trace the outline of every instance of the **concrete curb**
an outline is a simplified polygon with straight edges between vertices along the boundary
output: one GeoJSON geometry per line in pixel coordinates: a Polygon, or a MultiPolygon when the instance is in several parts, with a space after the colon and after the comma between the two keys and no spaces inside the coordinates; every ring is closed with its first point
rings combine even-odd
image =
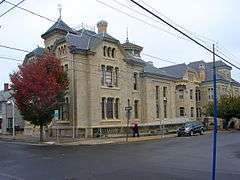
{"type": "MultiPolygon", "coordinates": [[[[40,143],[37,141],[33,141],[25,139],[12,139],[12,137],[6,137],[8,136],[2,137],[0,135],[0,141],[3,141],[9,143],[16,144],[20,144],[38,146],[50,146],[54,145],[59,146],[92,146],[96,145],[113,144],[123,144],[138,143],[148,141],[154,141],[172,138],[176,138],[177,137],[176,134],[167,134],[163,136],[165,137],[161,137],[161,135],[149,136],[133,137],[129,137],[129,141],[127,142],[126,143],[126,138],[121,138],[101,139],[86,139],[80,140],[73,142],[62,142],[58,143],[54,141],[49,141],[41,143],[40,143]]],[[[229,131],[222,130],[217,131],[220,133],[225,133],[240,132],[236,130],[227,130],[229,131]]],[[[206,130],[205,135],[211,135],[212,133],[212,131],[207,131],[206,130]]]]}

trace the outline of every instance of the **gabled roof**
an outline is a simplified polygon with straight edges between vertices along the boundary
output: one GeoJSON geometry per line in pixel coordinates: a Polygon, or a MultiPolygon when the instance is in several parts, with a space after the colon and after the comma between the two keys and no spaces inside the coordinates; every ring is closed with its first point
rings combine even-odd
{"type": "Polygon", "coordinates": [[[55,22],[44,34],[43,33],[41,37],[44,39],[46,39],[52,32],[56,32],[58,31],[67,33],[68,32],[76,34],[76,31],[75,31],[71,28],[64,22],[59,18],[57,22],[55,22]]]}
{"type": "Polygon", "coordinates": [[[44,48],[40,47],[37,47],[37,48],[32,51],[33,52],[28,53],[25,57],[25,59],[27,59],[34,56],[37,57],[41,56],[44,52],[44,48]]]}

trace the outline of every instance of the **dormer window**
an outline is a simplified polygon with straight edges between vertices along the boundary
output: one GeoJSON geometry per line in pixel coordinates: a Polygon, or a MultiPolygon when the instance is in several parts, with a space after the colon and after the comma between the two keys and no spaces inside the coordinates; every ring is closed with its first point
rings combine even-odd
{"type": "Polygon", "coordinates": [[[112,51],[112,58],[116,57],[115,56],[115,48],[113,48],[112,51]]]}
{"type": "Polygon", "coordinates": [[[105,58],[106,56],[106,51],[107,47],[105,45],[103,48],[103,54],[105,58]]]}
{"type": "Polygon", "coordinates": [[[108,47],[107,53],[108,57],[112,57],[110,56],[111,54],[111,47],[108,47]]]}
{"type": "Polygon", "coordinates": [[[115,58],[116,54],[116,49],[111,47],[104,46],[103,49],[103,56],[106,57],[111,58],[115,58]]]}

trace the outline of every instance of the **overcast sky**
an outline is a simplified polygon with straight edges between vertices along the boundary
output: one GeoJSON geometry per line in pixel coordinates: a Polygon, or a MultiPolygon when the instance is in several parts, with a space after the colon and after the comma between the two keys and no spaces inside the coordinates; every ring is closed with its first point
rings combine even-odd
{"type": "MultiPolygon", "coordinates": [[[[26,0],[21,6],[45,16],[56,21],[59,17],[58,4],[62,5],[62,19],[71,27],[76,28],[83,23],[94,27],[98,21],[102,19],[108,21],[108,33],[118,39],[123,43],[126,39],[126,29],[128,28],[130,41],[144,47],[143,53],[149,54],[178,63],[187,63],[199,60],[211,61],[213,56],[193,43],[178,37],[173,36],[161,30],[162,29],[183,37],[166,26],[153,20],[137,14],[118,4],[113,0],[100,0],[105,3],[121,10],[153,25],[151,25],[141,22],[117,11],[105,6],[94,0],[26,0]],[[158,29],[151,26],[158,26],[158,29]]],[[[239,0],[150,0],[143,0],[148,4],[178,24],[193,32],[217,41],[229,51],[236,56],[240,57],[240,25],[239,10],[240,4],[239,0]]],[[[0,44],[23,49],[31,51],[38,46],[43,46],[43,42],[41,36],[53,23],[16,8],[1,18],[0,19],[0,44]]],[[[9,82],[9,74],[16,70],[19,62],[0,59],[1,64],[0,69],[0,89],[3,89],[3,82],[9,82]]],[[[10,57],[23,60],[26,53],[0,48],[0,56],[10,57]]],[[[144,61],[153,61],[155,66],[160,67],[167,66],[173,64],[143,56],[144,61]]],[[[142,13],[143,11],[127,0],[117,0],[120,2],[142,13]]],[[[0,15],[12,6],[3,2],[0,6],[0,15]]],[[[233,77],[240,81],[240,71],[233,69],[233,77]]],[[[240,59],[232,58],[230,60],[240,67],[240,59]]],[[[8,0],[13,3],[17,3],[21,0],[8,0]]],[[[206,42],[209,48],[211,48],[211,42],[206,42]]],[[[229,52],[224,51],[225,54],[229,52]]]]}

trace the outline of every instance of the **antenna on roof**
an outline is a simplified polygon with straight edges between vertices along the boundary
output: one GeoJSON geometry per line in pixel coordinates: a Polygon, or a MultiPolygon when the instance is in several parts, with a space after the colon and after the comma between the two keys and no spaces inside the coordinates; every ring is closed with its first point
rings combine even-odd
{"type": "Polygon", "coordinates": [[[59,19],[61,19],[62,13],[62,5],[60,4],[58,4],[59,15],[59,19]]]}
{"type": "Polygon", "coordinates": [[[129,42],[128,35],[128,28],[127,26],[126,37],[126,42],[128,43],[129,42]]]}

